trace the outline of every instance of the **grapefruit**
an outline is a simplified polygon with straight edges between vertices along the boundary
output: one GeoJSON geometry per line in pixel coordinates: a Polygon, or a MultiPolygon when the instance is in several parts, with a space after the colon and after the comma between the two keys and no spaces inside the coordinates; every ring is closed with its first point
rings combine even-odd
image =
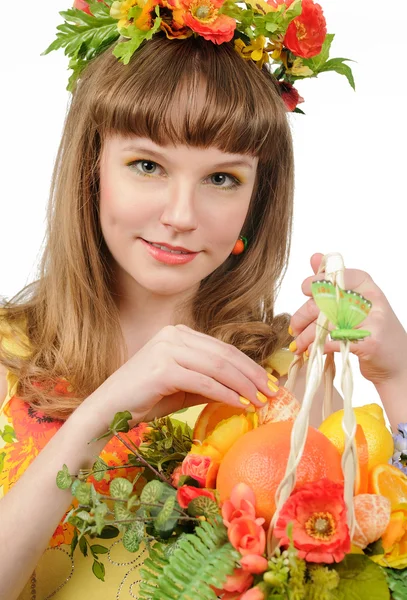
{"type": "MultiPolygon", "coordinates": [[[[290,449],[290,439],[293,422],[272,422],[250,431],[237,440],[224,456],[219,469],[216,486],[221,502],[228,500],[235,485],[242,482],[250,486],[256,496],[256,516],[265,518],[267,526],[275,511],[275,494],[278,486],[284,476],[290,449]]],[[[297,469],[297,486],[324,478],[328,478],[333,481],[343,482],[343,475],[341,465],[341,456],[338,450],[324,435],[310,426],[302,458],[297,469]]]]}

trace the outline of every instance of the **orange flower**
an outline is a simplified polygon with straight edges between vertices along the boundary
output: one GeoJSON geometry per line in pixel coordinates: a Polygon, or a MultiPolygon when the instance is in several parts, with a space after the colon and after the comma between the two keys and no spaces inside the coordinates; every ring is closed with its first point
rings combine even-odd
{"type": "Polygon", "coordinates": [[[233,37],[236,26],[236,21],[230,17],[225,15],[219,15],[219,8],[223,5],[223,0],[182,0],[182,3],[187,12],[184,15],[184,22],[192,31],[199,34],[207,40],[217,44],[230,41],[233,37]]]}
{"type": "Polygon", "coordinates": [[[343,497],[343,485],[331,481],[327,479],[305,484],[293,493],[283,506],[273,533],[275,537],[280,539],[280,545],[286,546],[290,543],[287,534],[287,527],[291,522],[293,525],[293,541],[299,557],[311,562],[322,563],[340,562],[350,550],[351,544],[346,518],[346,507],[343,497]]]}
{"type": "MultiPolygon", "coordinates": [[[[326,21],[321,6],[312,0],[302,0],[302,13],[292,21],[288,27],[284,40],[284,45],[297,56],[304,58],[310,58],[320,53],[327,34],[326,21]]],[[[287,7],[291,5],[294,0],[286,0],[287,7]]]]}
{"type": "Polygon", "coordinates": [[[200,496],[204,496],[208,497],[215,502],[215,497],[213,493],[208,490],[203,489],[185,485],[178,489],[176,497],[179,504],[183,509],[187,508],[190,502],[194,499],[200,496]]]}
{"type": "Polygon", "coordinates": [[[241,517],[232,521],[228,529],[228,537],[230,542],[243,556],[248,555],[261,555],[265,552],[266,537],[264,528],[262,526],[264,519],[260,518],[254,520],[251,518],[245,517],[241,517]]]}
{"type": "Polygon", "coordinates": [[[157,4],[160,8],[160,16],[162,20],[160,27],[166,34],[167,38],[172,39],[184,39],[193,34],[188,30],[184,23],[183,18],[184,11],[180,6],[177,0],[147,0],[139,17],[134,24],[140,29],[146,31],[151,29],[153,25],[153,21],[156,15],[155,10],[157,4]]]}
{"type": "MultiPolygon", "coordinates": [[[[223,591],[233,593],[241,594],[245,592],[249,589],[253,582],[253,576],[248,572],[241,569],[235,569],[232,575],[227,576],[226,582],[223,586],[222,590],[216,589],[215,588],[215,592],[220,593],[223,591]]],[[[240,598],[237,596],[227,594],[222,596],[222,598],[240,598]]]]}
{"type": "Polygon", "coordinates": [[[34,409],[26,402],[14,395],[8,403],[4,410],[5,415],[8,417],[13,426],[17,440],[24,440],[31,436],[34,439],[39,449],[42,449],[58,430],[62,426],[63,422],[44,415],[44,414],[34,409]]]}
{"type": "Polygon", "coordinates": [[[268,562],[266,558],[257,554],[249,554],[242,557],[240,561],[241,567],[242,565],[243,570],[247,571],[253,574],[260,574],[266,571],[268,567],[268,562]]]}

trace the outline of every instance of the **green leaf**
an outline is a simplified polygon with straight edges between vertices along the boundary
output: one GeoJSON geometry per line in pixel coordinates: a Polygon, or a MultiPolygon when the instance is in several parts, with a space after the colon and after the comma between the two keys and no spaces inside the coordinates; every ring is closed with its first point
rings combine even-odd
{"type": "Polygon", "coordinates": [[[92,570],[96,577],[102,581],[104,581],[105,571],[105,569],[104,564],[96,560],[94,560],[92,568],[92,570]]]}
{"type": "MultiPolygon", "coordinates": [[[[118,521],[124,521],[128,520],[132,518],[133,514],[128,511],[126,504],[125,504],[121,502],[115,502],[114,509],[115,520],[118,521]]],[[[124,524],[123,525],[124,528],[128,525],[124,524]]],[[[119,526],[123,524],[121,524],[118,524],[119,526]]]]}
{"type": "Polygon", "coordinates": [[[105,516],[108,511],[108,508],[106,504],[102,503],[98,504],[95,510],[95,521],[97,534],[100,536],[105,526],[105,516]]]}
{"type": "Polygon", "coordinates": [[[380,537],[380,539],[368,545],[363,551],[365,555],[370,557],[372,556],[383,555],[385,552],[382,544],[382,540],[380,537]]]}
{"type": "Polygon", "coordinates": [[[123,546],[130,552],[135,552],[139,550],[140,543],[143,539],[145,535],[145,528],[144,524],[140,521],[135,521],[126,531],[123,536],[123,546]]]}
{"type": "Polygon", "coordinates": [[[71,486],[73,481],[73,477],[69,474],[68,466],[64,464],[62,470],[58,472],[56,479],[56,482],[59,489],[63,490],[67,489],[71,486]]]}
{"type": "Polygon", "coordinates": [[[165,501],[163,507],[157,516],[156,520],[155,520],[154,524],[157,530],[164,528],[166,522],[170,519],[173,514],[174,509],[176,500],[175,496],[169,496],[165,501]]]}
{"type": "Polygon", "coordinates": [[[387,582],[391,591],[391,595],[393,600],[406,600],[407,596],[407,569],[382,568],[382,569],[386,576],[387,582]]]}
{"type": "Polygon", "coordinates": [[[86,557],[88,553],[88,545],[86,539],[83,537],[81,537],[79,541],[79,547],[84,557],[86,557]]]}
{"type": "Polygon", "coordinates": [[[128,64],[135,51],[136,51],[143,41],[151,39],[156,32],[159,31],[162,19],[159,16],[159,6],[157,5],[155,9],[156,15],[153,26],[150,30],[144,31],[137,28],[136,26],[132,25],[126,29],[119,32],[126,37],[131,37],[128,41],[119,43],[114,47],[113,54],[126,65],[128,64]]]}
{"type": "Polygon", "coordinates": [[[96,461],[93,466],[93,472],[94,470],[93,476],[95,480],[99,482],[103,479],[107,469],[108,469],[108,465],[99,457],[96,461]]]}
{"type": "Polygon", "coordinates": [[[164,491],[164,484],[160,481],[156,480],[152,480],[145,485],[141,493],[140,497],[141,503],[146,504],[156,504],[161,497],[164,491]]]}
{"type": "Polygon", "coordinates": [[[390,600],[390,595],[385,576],[382,569],[367,557],[363,555],[355,554],[348,554],[343,561],[335,565],[334,569],[338,572],[340,579],[338,587],[331,592],[334,598],[338,600],[390,600]]]}
{"type": "Polygon", "coordinates": [[[127,503],[127,509],[130,511],[132,508],[137,507],[137,509],[140,505],[140,498],[136,495],[132,495],[134,496],[131,496],[127,503]]]}
{"type": "Polygon", "coordinates": [[[129,411],[120,412],[116,413],[114,418],[110,426],[110,431],[114,433],[124,432],[128,432],[130,429],[129,421],[133,418],[129,411]]]}
{"type": "Polygon", "coordinates": [[[120,478],[113,479],[110,484],[109,490],[110,494],[113,498],[119,498],[124,500],[128,499],[133,490],[133,486],[131,482],[124,478],[118,477],[120,478]]]}
{"type": "Polygon", "coordinates": [[[328,61],[321,67],[319,72],[334,71],[345,76],[348,80],[351,86],[355,91],[355,83],[352,71],[350,67],[343,62],[351,59],[339,58],[335,58],[328,61]]]}
{"type": "Polygon", "coordinates": [[[118,536],[120,532],[119,531],[117,527],[110,525],[106,525],[101,532],[97,537],[103,539],[110,539],[114,538],[118,536]]]}
{"type": "Polygon", "coordinates": [[[180,487],[183,485],[187,485],[193,487],[200,488],[200,483],[195,479],[191,476],[187,475],[183,475],[179,478],[179,482],[178,487],[180,487]]]}
{"type": "Polygon", "coordinates": [[[178,415],[176,414],[181,414],[187,411],[189,409],[187,408],[183,408],[171,414],[178,415]]]}
{"type": "Polygon", "coordinates": [[[78,533],[76,529],[74,531],[73,538],[71,542],[70,549],[70,556],[73,557],[74,552],[78,543],[78,533]]]}
{"type": "Polygon", "coordinates": [[[179,539],[172,552],[166,555],[166,545],[156,544],[151,548],[149,557],[145,561],[141,573],[143,580],[140,585],[139,600],[187,600],[191,599],[210,600],[216,600],[217,596],[211,587],[222,588],[227,576],[233,572],[240,555],[228,541],[226,529],[220,520],[214,525],[204,522],[195,530],[195,534],[186,534],[179,539]]]}
{"type": "Polygon", "coordinates": [[[104,546],[96,544],[90,546],[90,550],[92,554],[92,555],[96,560],[98,554],[104,554],[108,553],[109,549],[104,546]]]}
{"type": "Polygon", "coordinates": [[[335,35],[333,34],[327,34],[321,51],[319,54],[309,59],[302,59],[303,64],[311,69],[315,73],[319,73],[322,66],[326,63],[329,58],[330,49],[335,35]]]}
{"type": "Polygon", "coordinates": [[[91,488],[90,484],[78,481],[76,481],[73,487],[72,492],[74,496],[79,502],[80,504],[87,505],[90,503],[91,493],[91,488]]]}

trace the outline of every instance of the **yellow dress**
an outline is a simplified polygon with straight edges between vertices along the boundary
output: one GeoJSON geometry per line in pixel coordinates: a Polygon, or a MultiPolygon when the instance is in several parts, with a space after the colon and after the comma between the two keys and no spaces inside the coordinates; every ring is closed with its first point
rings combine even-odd
{"type": "MultiPolygon", "coordinates": [[[[18,600],[46,600],[50,598],[57,600],[70,600],[81,598],[88,600],[129,600],[138,598],[138,588],[140,579],[139,568],[146,556],[144,547],[134,554],[125,550],[119,538],[109,539],[96,539],[90,543],[100,544],[108,548],[108,553],[99,555],[99,559],[105,565],[105,581],[98,580],[92,573],[93,557],[84,557],[77,547],[72,559],[69,554],[73,531],[73,526],[61,522],[50,541],[48,547],[39,562],[33,575],[24,588],[18,600]]],[[[0,499],[13,485],[63,423],[35,411],[16,395],[18,379],[9,372],[7,376],[8,390],[6,397],[0,408],[0,499]]],[[[100,457],[109,465],[117,465],[127,460],[127,449],[114,438],[105,446],[100,457]]],[[[205,404],[188,409],[185,413],[177,414],[177,419],[185,421],[192,426],[205,404]]],[[[110,475],[106,474],[101,482],[93,482],[97,490],[103,493],[107,493],[110,475]]],[[[134,474],[126,470],[121,471],[113,470],[115,476],[134,478],[134,474]]],[[[139,438],[140,432],[136,426],[129,434],[135,442],[139,438]]],[[[68,382],[61,381],[58,385],[60,393],[64,393],[68,382]]],[[[292,360],[292,356],[279,354],[287,364],[292,360]]],[[[19,352],[14,344],[13,351],[19,352]]]]}

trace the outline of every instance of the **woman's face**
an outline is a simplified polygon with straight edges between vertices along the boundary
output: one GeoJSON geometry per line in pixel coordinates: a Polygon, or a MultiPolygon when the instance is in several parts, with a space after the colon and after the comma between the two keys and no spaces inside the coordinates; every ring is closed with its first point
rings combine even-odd
{"type": "Polygon", "coordinates": [[[195,288],[229,256],[239,235],[247,213],[255,181],[257,159],[243,155],[225,153],[213,147],[205,149],[180,145],[159,146],[147,138],[133,137],[129,138],[116,135],[107,140],[102,150],[100,173],[100,216],[102,233],[116,265],[120,292],[131,293],[141,288],[153,294],[166,295],[179,295],[195,288]]]}

